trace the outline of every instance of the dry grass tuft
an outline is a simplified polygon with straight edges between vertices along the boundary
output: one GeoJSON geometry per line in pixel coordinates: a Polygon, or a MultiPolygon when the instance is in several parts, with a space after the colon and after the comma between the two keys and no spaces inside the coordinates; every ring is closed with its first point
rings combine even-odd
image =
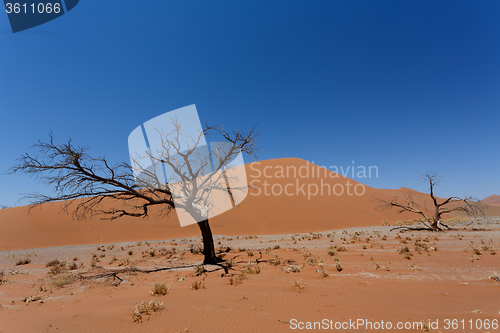
{"type": "Polygon", "coordinates": [[[200,281],[198,282],[199,281],[194,281],[191,286],[192,291],[193,290],[206,289],[205,284],[200,281]]]}
{"type": "Polygon", "coordinates": [[[196,265],[194,269],[195,273],[195,276],[199,276],[206,273],[207,271],[207,270],[204,265],[196,265]]]}
{"type": "Polygon", "coordinates": [[[147,303],[144,301],[141,303],[136,305],[133,311],[132,315],[134,322],[142,322],[143,318],[143,315],[150,315],[152,311],[153,312],[157,312],[162,309],[164,308],[164,306],[163,302],[159,302],[159,301],[152,300],[147,303]]]}
{"type": "Polygon", "coordinates": [[[330,246],[327,251],[327,254],[331,256],[335,256],[336,254],[335,248],[332,246],[330,246]]]}
{"type": "Polygon", "coordinates": [[[154,289],[151,292],[150,290],[151,295],[165,295],[168,293],[169,289],[170,288],[167,288],[165,284],[163,284],[155,283],[154,289]]]}
{"type": "Polygon", "coordinates": [[[259,274],[261,273],[261,269],[260,268],[257,264],[250,263],[244,268],[243,272],[245,272],[247,274],[259,274]]]}
{"type": "Polygon", "coordinates": [[[202,253],[203,251],[203,250],[200,246],[196,245],[194,245],[190,250],[190,251],[193,255],[197,255],[202,253]]]}
{"type": "Polygon", "coordinates": [[[243,283],[243,280],[247,278],[246,273],[247,272],[243,271],[237,276],[234,276],[229,278],[229,284],[235,286],[243,283]]]}
{"type": "Polygon", "coordinates": [[[310,256],[312,257],[308,257],[307,259],[307,263],[312,266],[316,265],[317,261],[314,257],[310,256]]]}
{"type": "Polygon", "coordinates": [[[235,266],[236,264],[236,263],[232,258],[225,261],[225,263],[227,268],[229,269],[235,266]]]}
{"type": "Polygon", "coordinates": [[[341,272],[343,269],[340,261],[336,261],[336,268],[338,272],[341,272]]]}
{"type": "Polygon", "coordinates": [[[275,258],[271,259],[270,264],[275,265],[273,266],[277,266],[281,265],[281,257],[280,259],[277,255],[275,258]]]}
{"type": "Polygon", "coordinates": [[[301,269],[301,266],[295,265],[289,265],[289,267],[285,269],[283,268],[281,269],[287,273],[293,272],[294,273],[300,273],[301,269]]]}
{"type": "Polygon", "coordinates": [[[59,274],[54,276],[51,282],[53,286],[60,288],[64,287],[68,282],[69,276],[65,274],[59,274]]]}
{"type": "Polygon", "coordinates": [[[75,263],[74,263],[69,267],[68,267],[66,262],[55,259],[51,261],[47,262],[46,267],[50,267],[48,274],[52,276],[54,276],[62,273],[67,271],[70,267],[74,267],[73,269],[77,268],[75,263]]]}
{"type": "Polygon", "coordinates": [[[302,292],[307,286],[306,284],[302,283],[302,280],[300,279],[298,280],[296,280],[293,282],[293,286],[297,287],[299,292],[302,292]]]}

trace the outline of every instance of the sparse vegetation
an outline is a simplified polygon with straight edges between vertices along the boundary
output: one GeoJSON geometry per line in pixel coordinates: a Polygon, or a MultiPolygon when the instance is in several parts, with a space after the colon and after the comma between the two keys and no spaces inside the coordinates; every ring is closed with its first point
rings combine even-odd
{"type": "Polygon", "coordinates": [[[236,263],[235,262],[232,258],[225,261],[226,266],[228,269],[234,267],[236,263]]]}
{"type": "Polygon", "coordinates": [[[308,257],[307,259],[307,263],[312,266],[316,265],[317,261],[314,257],[310,256],[312,257],[308,257]]]}
{"type": "MultiPolygon", "coordinates": [[[[48,274],[52,276],[54,276],[62,273],[67,271],[69,268],[66,262],[55,259],[56,260],[49,261],[46,265],[46,267],[50,267],[48,274]]],[[[76,270],[76,264],[74,264],[76,270]]]]}
{"type": "Polygon", "coordinates": [[[17,261],[15,265],[18,266],[22,265],[26,265],[30,263],[31,263],[31,259],[27,258],[23,258],[25,259],[21,259],[17,261]]]}
{"type": "Polygon", "coordinates": [[[243,271],[248,274],[259,274],[261,273],[261,269],[260,268],[257,264],[249,263],[244,269],[243,271]]]}
{"type": "Polygon", "coordinates": [[[287,273],[293,272],[294,273],[299,273],[301,270],[301,266],[295,265],[291,264],[293,265],[289,265],[289,267],[285,269],[283,268],[281,269],[287,273]]]}
{"type": "Polygon", "coordinates": [[[142,322],[143,320],[143,315],[150,315],[152,311],[153,312],[157,312],[162,309],[164,308],[164,306],[163,302],[155,301],[156,300],[152,300],[147,303],[144,301],[141,303],[136,305],[133,311],[132,315],[134,322],[142,322]]]}
{"type": "Polygon", "coordinates": [[[64,287],[65,284],[67,284],[69,276],[65,274],[59,274],[54,276],[51,282],[53,286],[60,288],[64,287]]]}
{"type": "Polygon", "coordinates": [[[191,286],[192,291],[193,290],[206,289],[205,284],[200,281],[194,281],[191,286]]]}
{"type": "Polygon", "coordinates": [[[165,284],[155,283],[155,285],[152,291],[149,292],[153,295],[165,295],[167,294],[169,289],[167,288],[165,284]]]}
{"type": "Polygon", "coordinates": [[[340,261],[336,261],[336,267],[337,271],[341,272],[343,269],[340,261]]]}
{"type": "Polygon", "coordinates": [[[199,276],[206,273],[207,271],[204,265],[196,265],[194,269],[195,273],[195,276],[199,276]]]}
{"type": "Polygon", "coordinates": [[[297,287],[299,292],[302,292],[307,286],[306,284],[302,283],[302,280],[300,279],[298,280],[296,280],[293,282],[293,286],[297,287]]]}

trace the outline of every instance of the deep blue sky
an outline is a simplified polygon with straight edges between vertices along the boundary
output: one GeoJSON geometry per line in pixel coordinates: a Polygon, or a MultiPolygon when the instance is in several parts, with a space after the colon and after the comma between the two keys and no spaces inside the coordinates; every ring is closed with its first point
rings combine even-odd
{"type": "MultiPolygon", "coordinates": [[[[70,135],[76,143],[90,146],[93,154],[106,156],[114,161],[128,161],[127,135],[139,124],[162,113],[195,103],[202,121],[227,124],[228,128],[247,129],[259,122],[261,152],[258,159],[298,157],[323,165],[377,165],[380,178],[360,180],[370,186],[386,188],[410,187],[424,191],[426,186],[415,179],[429,169],[444,177],[438,195],[471,195],[481,198],[500,192],[500,155],[498,151],[500,116],[500,2],[496,1],[277,1],[179,1],[84,0],[69,13],[51,22],[24,32],[12,34],[6,14],[0,13],[0,110],[2,125],[0,136],[0,171],[5,171],[34,143],[52,130],[58,142],[64,142],[70,135]]],[[[27,176],[0,176],[0,205],[19,205],[20,192],[49,191],[27,176]]]]}

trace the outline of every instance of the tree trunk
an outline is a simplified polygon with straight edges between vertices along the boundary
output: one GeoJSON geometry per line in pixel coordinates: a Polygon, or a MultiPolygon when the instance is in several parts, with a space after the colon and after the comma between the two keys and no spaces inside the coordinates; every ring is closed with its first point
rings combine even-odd
{"type": "Polygon", "coordinates": [[[440,225],[440,221],[435,219],[433,221],[432,219],[431,227],[433,230],[434,231],[440,231],[442,230],[439,225],[440,225]]]}
{"type": "Polygon", "coordinates": [[[203,240],[203,244],[204,264],[216,264],[221,261],[215,256],[215,251],[213,238],[210,226],[209,225],[208,219],[206,219],[197,223],[199,227],[202,234],[203,240]]]}

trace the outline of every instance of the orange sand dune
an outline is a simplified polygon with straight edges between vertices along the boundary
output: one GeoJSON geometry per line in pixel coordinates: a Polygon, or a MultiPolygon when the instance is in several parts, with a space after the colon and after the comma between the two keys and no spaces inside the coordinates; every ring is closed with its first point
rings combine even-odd
{"type": "MultiPolygon", "coordinates": [[[[373,199],[377,197],[389,198],[400,195],[409,189],[390,190],[374,189],[300,159],[291,158],[269,160],[246,165],[248,181],[252,186],[247,197],[240,206],[212,219],[211,223],[213,234],[232,235],[275,234],[282,233],[311,232],[354,227],[381,225],[383,220],[393,223],[399,220],[417,218],[409,214],[399,215],[389,211],[382,212],[375,209],[377,204],[373,199]]],[[[198,236],[200,232],[196,224],[181,228],[174,211],[168,218],[159,218],[152,217],[145,219],[126,217],[113,221],[102,220],[95,218],[88,221],[74,221],[67,213],[60,213],[62,203],[43,205],[27,214],[25,206],[0,210],[0,250],[7,250],[72,245],[161,239],[198,236]]]]}
{"type": "Polygon", "coordinates": [[[488,204],[500,205],[500,195],[490,195],[490,196],[480,201],[483,203],[488,204]]]}

